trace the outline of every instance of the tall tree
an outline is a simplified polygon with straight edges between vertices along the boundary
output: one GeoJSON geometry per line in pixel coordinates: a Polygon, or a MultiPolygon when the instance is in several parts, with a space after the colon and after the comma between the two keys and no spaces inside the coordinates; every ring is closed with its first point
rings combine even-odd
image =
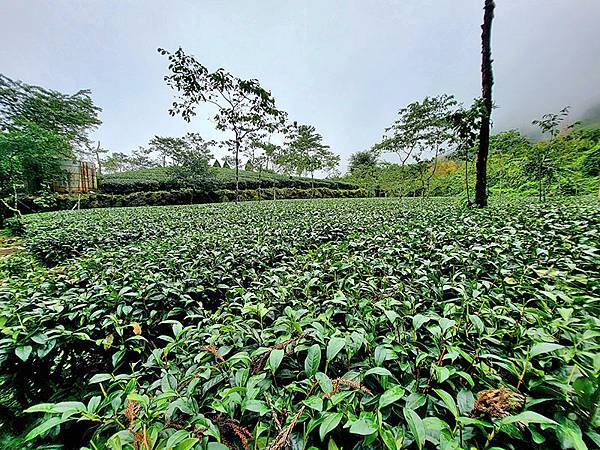
{"type": "Polygon", "coordinates": [[[293,163],[298,177],[306,173],[310,174],[311,180],[311,188],[314,195],[314,176],[315,172],[323,170],[333,170],[339,163],[339,156],[329,150],[329,146],[323,143],[323,137],[316,130],[314,126],[308,125],[300,125],[294,127],[289,136],[286,151],[289,152],[289,158],[293,163]]]}
{"type": "Polygon", "coordinates": [[[73,151],[77,153],[87,153],[90,146],[89,132],[101,124],[98,114],[102,110],[94,105],[89,90],[81,90],[74,94],[65,94],[55,91],[13,80],[0,73],[0,129],[8,131],[13,130],[23,130],[30,124],[35,124],[38,129],[54,133],[69,143],[73,151]]]}
{"type": "MultiPolygon", "coordinates": [[[[421,101],[414,102],[399,111],[398,118],[391,127],[386,129],[386,134],[381,142],[375,145],[373,151],[395,153],[400,157],[401,168],[410,160],[416,164],[413,169],[417,169],[421,183],[421,195],[425,195],[431,179],[435,173],[439,154],[452,141],[452,123],[451,118],[458,103],[453,96],[444,94],[436,97],[427,97],[421,101]]],[[[409,171],[402,171],[403,174],[409,171]]]]}
{"type": "Polygon", "coordinates": [[[101,147],[100,143],[98,140],[97,146],[93,149],[93,153],[96,161],[98,174],[101,175],[102,173],[103,158],[101,155],[107,154],[108,150],[101,147]]]}
{"type": "Polygon", "coordinates": [[[212,104],[217,110],[214,119],[218,130],[230,133],[232,137],[224,142],[235,158],[236,182],[236,202],[239,202],[239,178],[240,152],[254,140],[261,139],[266,135],[284,128],[287,114],[276,107],[274,98],[269,91],[263,88],[256,79],[244,80],[220,69],[212,73],[192,56],[187,54],[180,48],[172,54],[164,49],[157,50],[162,54],[168,56],[171,74],[165,77],[166,83],[179,93],[170,111],[171,115],[179,114],[188,122],[196,113],[196,108],[201,104],[212,104]]]}
{"type": "Polygon", "coordinates": [[[12,194],[16,196],[18,192],[33,194],[51,183],[60,179],[65,175],[61,165],[61,161],[71,156],[71,149],[69,143],[60,136],[31,123],[26,126],[10,131],[0,131],[0,196],[12,194]]]}
{"type": "Polygon", "coordinates": [[[558,138],[560,131],[560,127],[569,114],[570,107],[567,106],[557,113],[544,114],[541,119],[535,120],[531,124],[538,126],[543,136],[549,134],[551,138],[547,141],[541,141],[530,147],[524,162],[524,172],[531,178],[537,182],[539,200],[543,202],[546,198],[546,193],[548,185],[560,174],[560,169],[553,156],[559,145],[558,138]]]}
{"type": "Polygon", "coordinates": [[[157,153],[162,167],[166,167],[168,162],[172,155],[177,153],[186,145],[182,137],[164,137],[155,135],[149,142],[149,147],[153,152],[157,153]]]}
{"type": "Polygon", "coordinates": [[[103,165],[104,169],[107,173],[122,172],[130,168],[130,156],[124,153],[120,152],[114,152],[106,156],[103,160],[103,165]]]}
{"type": "Polygon", "coordinates": [[[481,127],[481,120],[484,107],[481,99],[476,99],[472,105],[467,109],[460,106],[456,112],[452,114],[451,119],[454,131],[454,140],[456,147],[455,156],[463,158],[464,162],[465,176],[465,186],[467,205],[471,207],[471,201],[469,187],[469,163],[473,155],[481,127]]]}
{"type": "Polygon", "coordinates": [[[476,167],[475,203],[478,207],[482,208],[487,206],[487,162],[489,151],[490,129],[490,121],[493,104],[492,96],[493,78],[491,51],[491,44],[492,24],[494,16],[495,3],[494,0],[485,0],[484,11],[484,18],[482,26],[482,62],[481,66],[482,78],[482,85],[483,113],[481,119],[481,126],[479,136],[479,146],[477,156],[476,167]]]}

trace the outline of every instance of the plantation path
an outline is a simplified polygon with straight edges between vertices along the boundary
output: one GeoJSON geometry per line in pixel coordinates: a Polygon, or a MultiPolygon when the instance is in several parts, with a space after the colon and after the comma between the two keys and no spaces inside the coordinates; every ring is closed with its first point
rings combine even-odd
{"type": "Polygon", "coordinates": [[[0,257],[7,256],[13,254],[22,250],[23,248],[21,244],[21,240],[17,237],[8,236],[2,232],[4,231],[0,229],[0,257]]]}

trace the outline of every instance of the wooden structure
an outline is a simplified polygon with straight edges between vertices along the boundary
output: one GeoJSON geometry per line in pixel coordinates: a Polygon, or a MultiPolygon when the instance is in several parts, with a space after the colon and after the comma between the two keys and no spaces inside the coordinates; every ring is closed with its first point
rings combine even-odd
{"type": "Polygon", "coordinates": [[[65,174],[63,181],[53,183],[53,190],[62,193],[85,193],[97,190],[97,183],[96,168],[94,164],[86,161],[66,160],[61,164],[65,174]]]}

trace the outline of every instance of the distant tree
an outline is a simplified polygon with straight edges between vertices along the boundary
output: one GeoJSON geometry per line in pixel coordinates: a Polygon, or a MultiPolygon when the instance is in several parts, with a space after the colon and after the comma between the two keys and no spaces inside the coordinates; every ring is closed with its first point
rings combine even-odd
{"type": "Polygon", "coordinates": [[[543,202],[546,198],[547,188],[559,175],[560,167],[553,158],[553,154],[558,144],[556,140],[560,132],[560,127],[569,114],[570,107],[568,106],[557,113],[544,114],[541,119],[535,120],[531,124],[538,126],[543,136],[549,134],[550,137],[548,141],[541,141],[532,146],[529,151],[524,164],[524,171],[529,177],[537,182],[539,200],[543,202]]]}
{"type": "Polygon", "coordinates": [[[49,185],[52,181],[56,181],[64,175],[61,165],[61,160],[72,158],[74,153],[83,154],[90,148],[88,133],[101,123],[98,117],[100,109],[93,104],[89,91],[82,91],[69,95],[16,81],[0,74],[0,137],[2,149],[0,149],[0,191],[16,192],[22,190],[30,194],[49,185]]]}
{"type": "MultiPolygon", "coordinates": [[[[89,90],[82,90],[70,95],[12,80],[0,73],[0,129],[5,131],[18,130],[25,130],[30,136],[33,129],[42,130],[55,134],[68,143],[73,151],[80,154],[89,152],[90,146],[89,132],[101,124],[98,114],[102,110],[93,104],[89,90]],[[29,127],[32,123],[36,127],[29,127]]],[[[49,134],[45,133],[39,139],[47,138],[49,134]]]]}
{"type": "Polygon", "coordinates": [[[124,153],[118,152],[113,152],[103,159],[103,163],[104,169],[107,173],[122,172],[129,169],[130,165],[130,156],[124,153]]]}
{"type": "Polygon", "coordinates": [[[258,171],[258,181],[259,201],[262,197],[262,178],[263,170],[269,170],[269,164],[273,164],[273,160],[281,149],[278,145],[274,144],[269,141],[259,140],[253,140],[248,151],[248,155],[253,166],[254,170],[258,171]]]}
{"type": "Polygon", "coordinates": [[[101,147],[100,142],[98,142],[96,147],[93,148],[93,152],[97,166],[97,168],[98,174],[102,174],[103,155],[107,154],[108,150],[101,147]]]}
{"type": "Polygon", "coordinates": [[[127,158],[127,162],[128,170],[135,170],[152,168],[158,165],[151,157],[152,150],[141,146],[140,145],[137,149],[133,150],[131,155],[127,158]]]}
{"type": "MultiPolygon", "coordinates": [[[[386,129],[386,134],[381,142],[372,147],[374,151],[381,152],[396,153],[400,158],[400,163],[402,167],[410,160],[414,163],[421,185],[421,195],[426,195],[430,181],[436,170],[438,156],[451,142],[453,137],[451,117],[458,103],[453,96],[444,94],[436,97],[427,97],[419,102],[414,102],[399,111],[398,118],[391,127],[386,129]]],[[[408,172],[401,171],[402,175],[408,172]]]]}
{"type": "Polygon", "coordinates": [[[481,124],[479,138],[479,146],[477,154],[476,169],[475,202],[478,207],[482,208],[487,206],[487,162],[489,151],[490,129],[490,121],[493,104],[492,96],[493,78],[491,51],[491,36],[495,5],[494,0],[485,0],[484,7],[484,18],[482,28],[482,62],[481,66],[482,80],[482,89],[483,113],[481,117],[481,124]]]}
{"type": "Polygon", "coordinates": [[[233,157],[229,155],[225,155],[227,156],[223,157],[222,167],[224,168],[231,169],[232,165],[235,165],[236,162],[234,157],[233,157]]]}
{"type": "Polygon", "coordinates": [[[239,201],[239,180],[240,152],[254,140],[263,138],[267,134],[284,129],[287,114],[276,108],[275,101],[270,92],[263,88],[257,80],[244,80],[234,76],[222,69],[212,72],[190,55],[186,55],[180,47],[176,52],[171,53],[163,49],[158,50],[163,55],[168,55],[170,74],[164,78],[167,84],[180,93],[170,111],[171,115],[180,114],[187,122],[193,117],[199,104],[206,103],[213,105],[217,111],[214,118],[218,130],[231,133],[232,137],[224,142],[235,158],[236,180],[236,202],[239,201]]]}
{"type": "Polygon", "coordinates": [[[361,184],[366,186],[371,190],[376,191],[378,184],[378,179],[379,159],[378,152],[371,150],[366,150],[353,153],[350,157],[348,171],[353,180],[357,180],[361,184]]]}
{"type": "Polygon", "coordinates": [[[339,167],[341,160],[341,156],[330,151],[325,151],[322,158],[323,165],[321,169],[327,173],[327,177],[339,177],[340,175],[339,167]]]}
{"type": "Polygon", "coordinates": [[[481,99],[476,99],[469,109],[464,109],[461,105],[456,112],[451,115],[451,120],[454,133],[453,140],[456,146],[455,155],[464,159],[465,177],[465,188],[467,205],[471,207],[471,202],[469,188],[469,174],[468,169],[470,160],[475,154],[475,148],[478,142],[484,105],[481,99]]]}
{"type": "Polygon", "coordinates": [[[214,141],[209,141],[205,140],[197,133],[188,133],[182,139],[184,145],[175,149],[173,152],[168,155],[173,163],[167,168],[172,178],[177,179],[180,183],[195,186],[202,183],[206,183],[211,176],[209,169],[209,160],[213,157],[211,149],[214,145],[214,141]]]}
{"type": "Polygon", "coordinates": [[[289,134],[288,142],[284,150],[289,154],[287,155],[288,165],[293,166],[297,175],[310,174],[311,180],[311,187],[314,195],[314,174],[318,171],[332,171],[338,166],[340,160],[339,156],[329,150],[329,146],[323,143],[323,138],[316,130],[314,126],[306,125],[300,125],[294,127],[289,134]]]}
{"type": "Polygon", "coordinates": [[[526,149],[531,145],[529,141],[519,130],[510,130],[496,134],[490,137],[490,150],[496,153],[506,154],[507,153],[516,153],[520,154],[525,153],[526,149]]]}
{"type": "Polygon", "coordinates": [[[212,166],[216,168],[220,168],[222,167],[218,159],[215,159],[215,160],[212,166]]]}
{"type": "Polygon", "coordinates": [[[539,119],[532,121],[532,125],[538,126],[543,135],[545,134],[549,134],[551,139],[552,139],[559,135],[561,126],[565,119],[569,116],[570,106],[566,106],[557,113],[544,114],[541,119],[539,119]]]}
{"type": "Polygon", "coordinates": [[[350,173],[355,174],[359,174],[361,173],[375,171],[377,167],[378,161],[378,157],[377,152],[370,150],[366,150],[364,151],[360,151],[353,153],[350,157],[348,169],[350,173]]]}
{"type": "Polygon", "coordinates": [[[180,152],[185,145],[185,140],[181,137],[168,137],[154,136],[149,143],[149,147],[151,151],[157,153],[161,163],[162,167],[166,167],[172,155],[180,152]]]}

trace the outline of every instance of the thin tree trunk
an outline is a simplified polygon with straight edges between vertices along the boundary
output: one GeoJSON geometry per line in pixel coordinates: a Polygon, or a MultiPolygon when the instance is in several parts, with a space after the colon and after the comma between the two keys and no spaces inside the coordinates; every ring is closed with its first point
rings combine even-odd
{"type": "Polygon", "coordinates": [[[482,27],[482,63],[481,67],[482,77],[482,95],[484,107],[479,138],[479,146],[476,163],[476,175],[475,200],[478,207],[482,208],[487,206],[487,162],[489,151],[490,125],[490,118],[493,106],[492,99],[493,74],[492,70],[491,47],[491,36],[495,5],[494,0],[485,0],[484,13],[484,19],[482,27]]]}
{"type": "Polygon", "coordinates": [[[235,155],[235,187],[236,185],[235,192],[235,204],[239,203],[239,143],[237,139],[236,138],[235,155]]]}
{"type": "Polygon", "coordinates": [[[262,164],[259,168],[258,183],[258,193],[259,203],[262,199],[262,188],[261,181],[262,169],[263,171],[262,164]]]}
{"type": "Polygon", "coordinates": [[[466,189],[467,205],[470,205],[470,194],[469,190],[468,173],[468,152],[465,156],[465,185],[466,189]]]}
{"type": "Polygon", "coordinates": [[[98,141],[98,143],[96,151],[96,156],[98,167],[98,174],[102,174],[101,162],[100,153],[100,141],[98,141]]]}

